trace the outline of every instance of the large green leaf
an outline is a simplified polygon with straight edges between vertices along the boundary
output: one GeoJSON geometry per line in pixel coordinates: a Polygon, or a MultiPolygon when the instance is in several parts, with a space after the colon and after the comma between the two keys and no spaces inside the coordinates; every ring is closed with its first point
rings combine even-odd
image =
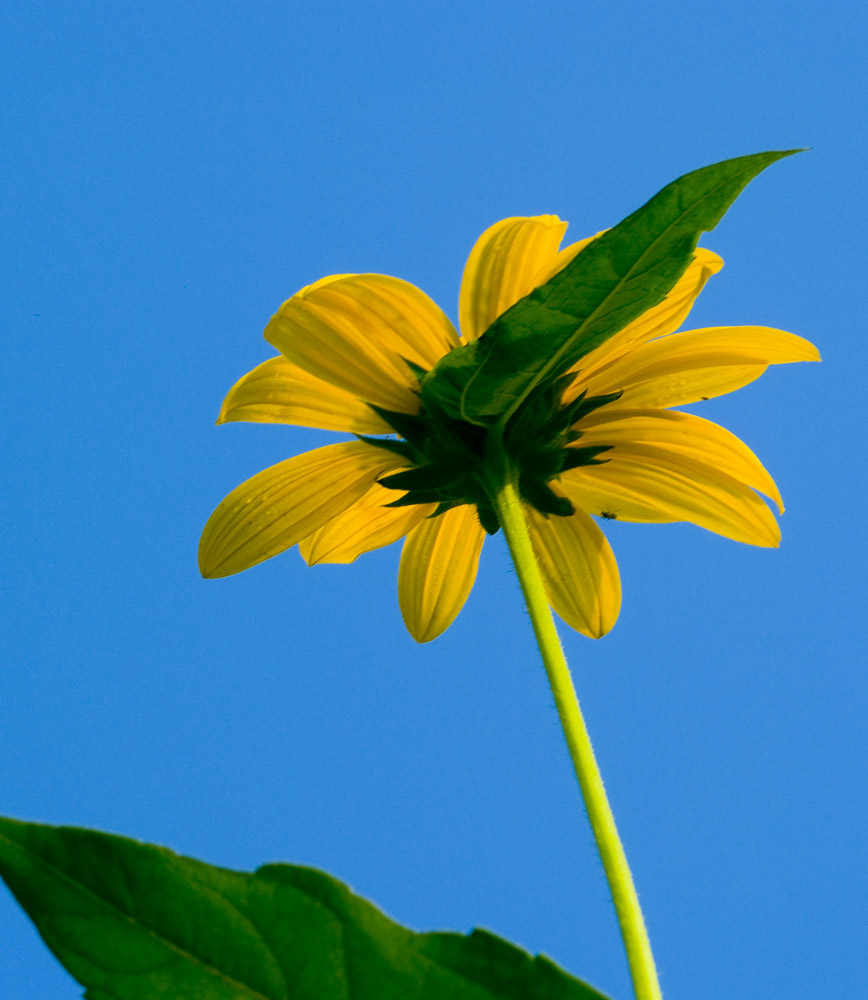
{"type": "Polygon", "coordinates": [[[395,923],[335,879],[312,869],[274,863],[249,874],[214,867],[160,848],[97,832],[0,819],[0,873],[62,964],[86,989],[85,997],[98,1000],[378,1000],[605,1000],[602,994],[565,973],[543,957],[534,958],[488,932],[417,934],[395,923]]]}
{"type": "Polygon", "coordinates": [[[445,411],[450,416],[485,426],[504,423],[533,389],[565,372],[582,357],[664,298],[689,264],[701,233],[712,229],[748,182],[768,165],[798,150],[766,152],[727,160],[687,174],[672,182],[634,213],[589,244],[565,269],[510,307],[477,341],[448,353],[423,381],[422,398],[428,405],[445,411]]]}

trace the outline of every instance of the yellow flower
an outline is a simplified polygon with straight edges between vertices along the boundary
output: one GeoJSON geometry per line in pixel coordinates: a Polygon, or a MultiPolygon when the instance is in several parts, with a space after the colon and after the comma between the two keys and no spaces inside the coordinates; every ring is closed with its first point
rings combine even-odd
{"type": "MultiPolygon", "coordinates": [[[[575,423],[557,442],[557,470],[528,475],[523,493],[529,529],[552,607],[570,627],[599,638],[613,627],[620,608],[620,581],[614,557],[605,536],[589,515],[652,523],[688,521],[727,537],[758,546],[777,546],[780,535],[775,517],[757,490],[783,508],[776,485],[754,454],[734,435],[701,417],[669,409],[733,391],[758,378],[769,364],[820,360],[816,347],[796,335],[765,327],[715,327],[676,333],[706,281],[723,266],[719,256],[699,247],[687,269],[663,301],[579,360],[557,406],[574,406],[575,423]]],[[[567,265],[590,239],[559,249],[567,224],[552,216],[506,219],[489,228],[475,244],[464,271],[459,298],[460,336],[438,306],[415,286],[396,278],[372,274],[331,276],[303,289],[282,305],[265,330],[266,339],[281,352],[243,377],[228,393],[218,420],[286,423],[365,435],[412,435],[403,428],[420,421],[419,378],[451,350],[480,337],[500,314],[567,265]]],[[[434,639],[453,622],[473,587],[485,530],[496,530],[485,504],[467,484],[475,479],[472,453],[463,477],[435,489],[410,484],[426,474],[412,446],[389,436],[378,442],[366,438],[329,445],[276,464],[237,487],[216,509],[203,530],[198,561],[204,577],[221,577],[244,570],[297,544],[307,563],[345,563],[405,536],[398,577],[399,603],[408,630],[419,643],[434,639]]]]}

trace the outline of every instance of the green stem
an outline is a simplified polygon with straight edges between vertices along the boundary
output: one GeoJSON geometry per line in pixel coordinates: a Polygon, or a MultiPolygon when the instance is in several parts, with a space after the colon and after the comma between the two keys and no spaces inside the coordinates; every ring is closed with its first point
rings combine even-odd
{"type": "Polygon", "coordinates": [[[562,726],[615,907],[637,1000],[662,1000],[650,944],[634,883],[618,833],[576,694],[548,603],[541,574],[533,550],[519,496],[513,484],[509,482],[496,494],[495,505],[517,573],[552,690],[562,726]]]}

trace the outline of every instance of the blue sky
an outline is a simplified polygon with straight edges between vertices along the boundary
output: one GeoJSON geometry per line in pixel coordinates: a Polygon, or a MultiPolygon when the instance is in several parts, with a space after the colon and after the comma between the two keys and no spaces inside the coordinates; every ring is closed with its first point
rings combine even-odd
{"type": "MultiPolygon", "coordinates": [[[[485,927],[556,961],[619,1000],[631,995],[614,920],[544,677],[500,538],[487,542],[476,587],[456,625],[435,643],[417,647],[404,632],[396,603],[397,546],[345,566],[308,569],[294,551],[230,580],[202,582],[194,560],[201,524],[226,492],[262,467],[335,438],[318,431],[213,422],[226,389],[271,352],[260,334],[272,311],[299,287],[328,273],[376,270],[419,284],[455,318],[460,271],[478,233],[505,215],[559,213],[576,239],[617,222],[677,175],[720,159],[766,149],[813,147],[763,173],[704,242],[727,261],[696,304],[689,326],[759,323],[791,330],[819,344],[824,364],[782,367],[700,411],[746,439],[776,478],[787,504],[780,550],[755,550],[687,526],[605,525],[621,567],[625,602],[617,628],[599,643],[565,631],[563,637],[644,906],[666,999],[865,997],[868,893],[865,602],[865,11],[862,3],[638,4],[548,3],[103,4],[0,4],[4,244],[3,627],[0,636],[0,812],[22,819],[105,828],[237,869],[279,859],[326,868],[415,930],[485,927]]],[[[5,891],[0,896],[0,996],[18,1000],[80,996],[5,891]]]]}

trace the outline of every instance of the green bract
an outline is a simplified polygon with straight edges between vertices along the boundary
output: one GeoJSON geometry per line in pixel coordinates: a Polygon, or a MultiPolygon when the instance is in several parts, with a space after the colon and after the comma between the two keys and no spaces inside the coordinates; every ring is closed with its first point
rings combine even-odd
{"type": "Polygon", "coordinates": [[[491,502],[508,475],[517,482],[522,499],[545,515],[571,516],[575,509],[567,499],[554,493],[547,484],[562,472],[584,465],[597,464],[608,447],[575,447],[582,434],[573,426],[584,416],[618,397],[618,393],[588,398],[583,394],[568,405],[561,405],[561,395],[569,378],[557,381],[535,393],[518,412],[503,436],[495,436],[486,428],[449,416],[435,404],[423,405],[418,415],[396,413],[374,407],[375,412],[389,423],[403,440],[362,438],[367,441],[403,456],[412,468],[380,479],[381,486],[407,492],[388,506],[438,503],[437,514],[468,502],[476,506],[481,524],[490,535],[500,528],[491,502]]]}

